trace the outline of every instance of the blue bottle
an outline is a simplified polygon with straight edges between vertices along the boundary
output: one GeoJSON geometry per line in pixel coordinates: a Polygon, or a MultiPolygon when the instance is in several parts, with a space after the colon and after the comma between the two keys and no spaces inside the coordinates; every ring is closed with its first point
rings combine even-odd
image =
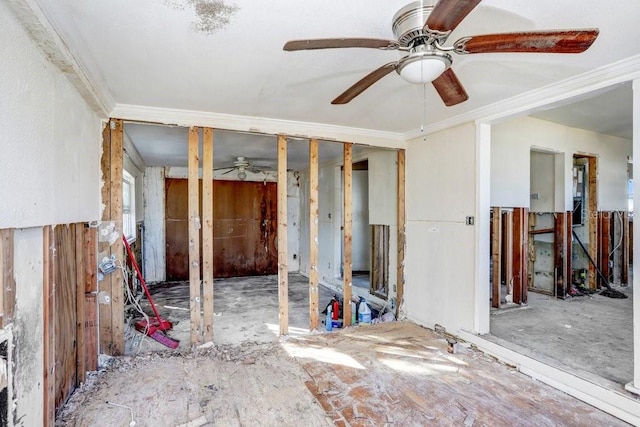
{"type": "Polygon", "coordinates": [[[326,331],[332,331],[332,318],[331,314],[332,312],[332,308],[330,304],[327,308],[327,314],[325,323],[326,327],[326,331]]]}

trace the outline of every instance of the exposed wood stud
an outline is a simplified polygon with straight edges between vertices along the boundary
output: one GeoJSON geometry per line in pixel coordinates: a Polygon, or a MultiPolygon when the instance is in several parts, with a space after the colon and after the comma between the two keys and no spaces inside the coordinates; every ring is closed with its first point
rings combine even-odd
{"type": "MultiPolygon", "coordinates": [[[[598,230],[599,250],[599,267],[602,274],[609,282],[610,280],[609,254],[611,247],[610,241],[611,235],[611,219],[613,212],[606,211],[606,212],[598,212],[599,220],[598,230]]],[[[603,284],[602,280],[599,276],[597,279],[598,286],[596,287],[601,288],[603,284]]]]}
{"type": "Polygon", "coordinates": [[[536,259],[535,242],[533,238],[529,238],[531,231],[535,228],[537,219],[535,213],[528,213],[525,219],[527,222],[524,228],[525,232],[524,238],[526,239],[528,251],[526,253],[526,274],[523,276],[526,281],[523,290],[523,303],[526,303],[526,294],[528,289],[533,287],[533,281],[534,279],[533,274],[528,274],[534,272],[534,263],[536,259]]]}
{"type": "Polygon", "coordinates": [[[502,254],[501,239],[502,241],[501,210],[499,207],[493,207],[492,212],[491,242],[492,248],[492,307],[496,308],[500,308],[501,290],[501,262],[502,254]]]}
{"type": "MultiPolygon", "coordinates": [[[[598,246],[598,219],[597,215],[598,207],[597,177],[598,171],[597,157],[588,157],[588,186],[587,190],[588,194],[588,205],[587,212],[589,231],[589,239],[588,248],[590,256],[593,260],[597,260],[598,246]]],[[[589,262],[588,275],[588,287],[592,290],[597,289],[597,278],[595,266],[589,262]]]]}
{"type": "Polygon", "coordinates": [[[84,372],[79,371],[79,381],[84,381],[85,371],[95,371],[97,368],[98,350],[97,315],[96,296],[94,293],[97,289],[97,229],[90,227],[83,227],[82,233],[83,245],[82,251],[83,275],[84,289],[82,293],[84,300],[84,319],[82,327],[82,331],[84,343],[84,372]]]}
{"type": "Polygon", "coordinates": [[[202,172],[203,179],[202,190],[203,188],[202,204],[203,228],[202,232],[203,292],[203,320],[204,342],[213,342],[214,302],[214,288],[213,265],[214,250],[213,249],[213,157],[214,135],[213,129],[209,128],[203,128],[203,174],[202,172]]]}
{"type": "Polygon", "coordinates": [[[43,228],[43,353],[43,390],[44,394],[43,403],[43,426],[53,426],[55,419],[55,322],[54,316],[55,308],[55,278],[55,255],[54,246],[55,242],[53,229],[50,225],[43,228]]]}
{"type": "Polygon", "coordinates": [[[12,323],[15,309],[15,293],[14,264],[14,229],[2,229],[0,233],[0,310],[2,314],[0,321],[0,328],[12,323]]]}
{"type": "Polygon", "coordinates": [[[555,294],[557,297],[564,298],[566,294],[567,286],[571,280],[567,273],[566,250],[566,227],[565,223],[566,219],[566,215],[563,211],[555,214],[554,225],[554,266],[556,273],[555,277],[556,281],[555,286],[555,294]]]}
{"type": "Polygon", "coordinates": [[[310,246],[309,251],[309,264],[308,268],[309,274],[309,300],[310,328],[311,331],[318,329],[319,318],[318,259],[318,249],[319,244],[318,239],[319,220],[318,215],[319,206],[318,199],[319,194],[318,171],[319,150],[317,138],[309,140],[309,242],[310,246]]]}
{"type": "MultiPolygon", "coordinates": [[[[521,275],[523,279],[521,294],[521,304],[526,304],[528,301],[528,284],[532,282],[532,277],[529,272],[533,273],[533,267],[529,268],[530,262],[532,265],[532,258],[529,251],[523,251],[521,255],[523,257],[522,264],[523,271],[521,275]]],[[[522,248],[533,248],[529,244],[529,237],[528,230],[530,229],[529,222],[529,211],[527,208],[523,208],[522,219],[523,222],[522,227],[522,248]]]]}
{"type": "MultiPolygon", "coordinates": [[[[110,220],[116,224],[116,228],[120,234],[111,245],[111,253],[116,255],[121,261],[124,257],[124,246],[121,237],[123,230],[122,223],[123,212],[123,121],[119,119],[112,119],[111,131],[110,174],[111,197],[110,208],[110,220]]],[[[113,340],[112,355],[123,355],[125,350],[124,335],[124,279],[122,274],[111,274],[111,309],[113,340]]]]}
{"type": "Polygon", "coordinates": [[[565,258],[567,277],[565,285],[565,290],[568,291],[572,285],[573,277],[572,261],[573,241],[573,215],[572,211],[567,211],[565,214],[565,226],[566,230],[565,235],[565,258]]]}
{"type": "MultiPolygon", "coordinates": [[[[102,227],[106,227],[110,223],[111,217],[111,170],[111,127],[109,122],[103,129],[103,136],[101,163],[101,179],[104,184],[101,189],[101,200],[104,207],[101,218],[102,222],[102,227]]],[[[108,303],[102,303],[98,305],[99,327],[99,351],[104,354],[113,355],[112,305],[108,303]]],[[[98,245],[98,259],[111,256],[111,248],[108,239],[104,238],[100,238],[98,245]]],[[[111,288],[112,274],[105,276],[103,280],[98,283],[99,288],[99,292],[110,296],[111,292],[111,288]]]]}
{"type": "Polygon", "coordinates": [[[406,173],[406,151],[400,148],[397,153],[397,196],[397,263],[397,272],[396,276],[397,284],[396,307],[396,318],[400,318],[400,309],[403,303],[404,297],[404,287],[405,283],[404,270],[405,258],[406,236],[406,216],[405,203],[406,195],[405,191],[406,173]]]}
{"type": "Polygon", "coordinates": [[[528,209],[524,208],[514,208],[513,233],[513,246],[514,250],[513,261],[513,302],[519,304],[523,304],[527,302],[528,264],[528,209]]]}
{"type": "Polygon", "coordinates": [[[514,223],[513,219],[514,215],[512,211],[507,211],[504,215],[504,247],[505,283],[507,287],[506,293],[513,297],[514,280],[513,273],[514,260],[513,241],[513,231],[514,223]]]}
{"type": "Polygon", "coordinates": [[[346,327],[351,325],[351,312],[352,284],[352,269],[353,257],[352,250],[353,234],[352,236],[353,229],[352,182],[352,165],[353,147],[351,143],[345,143],[343,155],[343,183],[344,187],[343,196],[343,291],[343,323],[346,327]]]}
{"type": "Polygon", "coordinates": [[[77,351],[76,360],[76,387],[85,381],[86,371],[86,351],[84,327],[85,327],[85,285],[84,236],[85,226],[81,223],[73,224],[75,237],[75,252],[76,256],[75,260],[76,282],[75,296],[76,302],[76,347],[77,351]]]}
{"type": "Polygon", "coordinates": [[[281,336],[288,335],[288,262],[287,239],[287,138],[283,135],[278,135],[277,142],[277,185],[278,227],[277,231],[278,247],[278,284],[279,306],[279,331],[281,336]]]}
{"type": "Polygon", "coordinates": [[[199,213],[199,128],[195,127],[190,127],[188,135],[188,201],[189,223],[189,271],[190,293],[190,317],[191,345],[194,346],[200,344],[202,340],[201,327],[200,260],[200,235],[201,223],[199,213]]]}

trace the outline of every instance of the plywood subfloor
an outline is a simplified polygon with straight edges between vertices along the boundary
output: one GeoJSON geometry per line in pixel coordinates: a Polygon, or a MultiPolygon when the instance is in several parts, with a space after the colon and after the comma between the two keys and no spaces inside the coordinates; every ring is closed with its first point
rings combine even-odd
{"type": "Polygon", "coordinates": [[[346,329],[337,333],[301,337],[282,344],[294,356],[312,378],[305,384],[338,426],[438,426],[442,425],[479,426],[573,426],[598,425],[617,426],[626,424],[588,405],[550,387],[533,380],[479,352],[468,350],[463,353],[448,354],[445,337],[413,324],[397,322],[346,329]]]}

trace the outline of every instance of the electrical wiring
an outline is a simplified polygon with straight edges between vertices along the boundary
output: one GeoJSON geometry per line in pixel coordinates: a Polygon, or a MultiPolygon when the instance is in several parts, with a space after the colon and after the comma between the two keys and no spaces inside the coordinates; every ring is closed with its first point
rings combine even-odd
{"type": "MultiPolygon", "coordinates": [[[[131,290],[129,280],[129,275],[127,271],[126,266],[119,258],[116,258],[116,265],[123,275],[124,285],[126,296],[126,300],[127,304],[132,306],[138,313],[142,315],[146,322],[146,325],[144,331],[142,331],[142,337],[140,342],[136,351],[136,355],[141,351],[142,345],[146,340],[147,333],[150,322],[149,321],[149,316],[145,313],[140,304],[131,290]]],[[[146,343],[150,346],[151,348],[150,343],[146,343]]]]}

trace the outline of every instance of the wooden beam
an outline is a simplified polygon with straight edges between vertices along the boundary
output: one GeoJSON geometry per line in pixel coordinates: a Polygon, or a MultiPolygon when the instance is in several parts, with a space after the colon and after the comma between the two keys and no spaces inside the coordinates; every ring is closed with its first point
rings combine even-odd
{"type": "Polygon", "coordinates": [[[85,225],[82,223],[77,223],[73,225],[73,233],[75,237],[75,252],[76,256],[75,261],[76,283],[75,295],[76,305],[76,387],[80,386],[85,380],[86,374],[86,359],[85,330],[85,316],[86,312],[85,307],[85,272],[84,249],[84,235],[85,225]]]}
{"type": "Polygon", "coordinates": [[[567,272],[566,253],[566,216],[565,212],[555,213],[554,224],[554,267],[556,272],[555,277],[555,293],[557,297],[564,298],[566,294],[567,284],[571,282],[567,272]]]}
{"type": "Polygon", "coordinates": [[[343,183],[344,187],[343,196],[343,322],[344,326],[351,326],[351,320],[352,277],[353,252],[352,254],[353,240],[353,219],[352,190],[353,184],[352,180],[353,148],[351,143],[345,143],[343,153],[343,183]]]}
{"type": "Polygon", "coordinates": [[[214,131],[210,128],[204,128],[203,133],[203,182],[202,186],[203,192],[202,202],[203,222],[202,238],[203,286],[203,320],[204,342],[213,342],[214,302],[213,245],[213,161],[214,131]]]}
{"type": "MultiPolygon", "coordinates": [[[[110,220],[116,225],[119,235],[111,245],[111,252],[120,260],[124,260],[124,247],[122,239],[123,229],[123,135],[123,121],[119,119],[111,119],[111,138],[110,167],[111,171],[110,192],[111,197],[110,210],[110,220]]],[[[110,275],[111,279],[111,321],[113,337],[112,355],[123,355],[125,350],[124,333],[124,277],[119,271],[110,275]]]]}
{"type": "Polygon", "coordinates": [[[528,266],[528,253],[529,249],[528,244],[528,209],[524,208],[514,208],[513,246],[514,250],[513,263],[514,284],[513,289],[513,302],[519,304],[523,304],[527,302],[528,266]]]}
{"type": "MultiPolygon", "coordinates": [[[[607,282],[610,282],[610,269],[609,262],[610,258],[609,254],[611,249],[611,218],[614,212],[607,211],[598,213],[599,217],[598,238],[600,248],[599,249],[599,267],[602,274],[607,280],[607,282]]],[[[604,286],[602,279],[598,276],[598,288],[604,286]]]]}
{"type": "Polygon", "coordinates": [[[630,230],[629,215],[627,211],[623,211],[622,218],[623,223],[622,232],[622,262],[621,279],[621,283],[626,285],[630,285],[629,276],[630,252],[630,230]]]}
{"type": "Polygon", "coordinates": [[[200,231],[201,225],[199,211],[199,128],[195,127],[190,127],[188,137],[188,187],[189,243],[189,268],[190,290],[190,315],[191,345],[194,346],[200,344],[202,339],[201,328],[200,259],[200,231]]]}
{"type": "MultiPolygon", "coordinates": [[[[111,121],[104,127],[102,136],[101,177],[103,184],[101,188],[101,200],[103,207],[98,246],[98,261],[111,256],[111,249],[108,236],[111,217],[111,168],[111,121]]],[[[99,304],[98,317],[99,315],[99,351],[104,354],[112,355],[113,338],[112,321],[112,304],[104,302],[99,304]]],[[[112,275],[108,274],[98,283],[99,289],[99,293],[110,296],[111,292],[111,287],[112,275]]]]}
{"type": "Polygon", "coordinates": [[[546,234],[554,233],[556,231],[555,227],[553,228],[547,228],[543,229],[531,230],[528,231],[529,235],[533,235],[546,234]]]}
{"type": "Polygon", "coordinates": [[[502,241],[501,210],[499,207],[493,207],[492,212],[491,243],[492,247],[492,307],[496,308],[500,308],[501,292],[501,262],[502,254],[501,239],[502,241]]]}
{"type": "Polygon", "coordinates": [[[405,191],[406,175],[406,151],[400,148],[397,153],[397,245],[397,271],[396,278],[397,284],[396,307],[396,319],[400,318],[400,308],[403,304],[405,279],[404,271],[406,239],[406,216],[405,203],[406,195],[405,191]]]}
{"type": "Polygon", "coordinates": [[[277,239],[278,237],[278,284],[279,306],[279,331],[281,336],[288,335],[288,261],[287,238],[287,138],[283,135],[278,135],[277,142],[277,196],[278,218],[277,239]]]}
{"type": "Polygon", "coordinates": [[[0,231],[0,299],[1,303],[0,308],[2,315],[0,327],[5,327],[13,321],[15,309],[16,293],[16,289],[14,274],[14,229],[5,229],[0,231]]]}
{"type": "Polygon", "coordinates": [[[504,213],[504,254],[505,276],[505,283],[507,287],[506,293],[513,297],[514,280],[513,273],[514,258],[513,247],[513,211],[508,211],[504,213]]]}
{"type": "MultiPolygon", "coordinates": [[[[597,260],[598,248],[598,215],[597,217],[598,207],[597,176],[598,172],[597,157],[588,157],[588,186],[587,190],[588,196],[588,203],[587,214],[589,230],[588,231],[589,241],[588,246],[589,254],[593,260],[597,260]]],[[[588,263],[588,285],[591,290],[597,289],[597,278],[595,266],[591,263],[588,263]]]]}
{"type": "Polygon", "coordinates": [[[573,245],[573,212],[568,210],[565,214],[565,225],[566,229],[565,250],[565,258],[567,277],[565,285],[565,290],[568,291],[572,285],[573,281],[572,257],[573,245]]]}
{"type": "Polygon", "coordinates": [[[528,232],[531,227],[529,225],[529,209],[523,207],[522,222],[523,220],[522,229],[523,230],[522,237],[522,248],[529,248],[529,250],[522,253],[523,258],[522,263],[522,269],[523,267],[522,276],[523,280],[521,294],[521,304],[526,304],[528,300],[528,287],[532,281],[532,276],[529,275],[529,271],[533,272],[533,259],[532,252],[536,249],[531,245],[529,243],[529,234],[528,232]]]}
{"type": "MultiPolygon", "coordinates": [[[[82,245],[83,273],[84,290],[82,292],[84,299],[84,321],[82,331],[84,343],[84,367],[85,371],[93,371],[97,370],[98,355],[98,336],[97,325],[98,325],[96,300],[97,282],[97,229],[92,227],[83,227],[82,237],[83,239],[82,245]]],[[[84,382],[84,374],[80,380],[84,382]]]]}
{"type": "Polygon", "coordinates": [[[54,248],[55,242],[53,229],[50,225],[43,228],[43,353],[43,426],[54,426],[55,417],[55,320],[54,316],[55,310],[55,253],[54,248]]]}
{"type": "Polygon", "coordinates": [[[317,138],[309,140],[309,245],[309,264],[308,268],[309,274],[309,303],[310,325],[309,327],[311,331],[318,329],[319,318],[318,260],[319,254],[318,254],[319,204],[318,200],[319,192],[318,173],[319,150],[317,138]]]}

